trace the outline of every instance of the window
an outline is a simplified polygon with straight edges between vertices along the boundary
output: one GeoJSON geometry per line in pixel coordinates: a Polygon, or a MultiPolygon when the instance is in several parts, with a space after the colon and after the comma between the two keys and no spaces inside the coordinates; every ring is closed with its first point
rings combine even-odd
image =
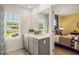
{"type": "Polygon", "coordinates": [[[10,38],[15,37],[19,35],[19,18],[16,13],[11,12],[7,12],[6,15],[6,27],[7,33],[6,33],[8,38],[10,38]]]}

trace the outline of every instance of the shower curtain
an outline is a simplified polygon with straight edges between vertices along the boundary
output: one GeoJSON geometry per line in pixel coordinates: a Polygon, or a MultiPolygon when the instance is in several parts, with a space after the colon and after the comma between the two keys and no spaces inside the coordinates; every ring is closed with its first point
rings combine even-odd
{"type": "Polygon", "coordinates": [[[4,36],[4,5],[0,4],[0,55],[6,54],[5,53],[5,49],[4,36]]]}

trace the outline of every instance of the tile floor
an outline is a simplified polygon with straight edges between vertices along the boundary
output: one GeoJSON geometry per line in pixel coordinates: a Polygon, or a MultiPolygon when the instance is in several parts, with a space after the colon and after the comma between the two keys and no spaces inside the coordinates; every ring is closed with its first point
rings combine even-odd
{"type": "Polygon", "coordinates": [[[29,53],[24,49],[20,49],[18,50],[7,53],[7,55],[29,55],[29,53]]]}
{"type": "MultiPolygon", "coordinates": [[[[55,55],[79,55],[75,52],[64,48],[63,47],[55,46],[55,55]]],[[[7,55],[30,55],[25,49],[22,49],[18,50],[7,53],[7,55]]]]}

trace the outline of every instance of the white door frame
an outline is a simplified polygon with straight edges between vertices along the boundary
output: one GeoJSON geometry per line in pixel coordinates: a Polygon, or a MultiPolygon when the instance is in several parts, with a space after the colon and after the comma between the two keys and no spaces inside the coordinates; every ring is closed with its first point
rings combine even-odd
{"type": "Polygon", "coordinates": [[[54,31],[53,33],[54,27],[54,18],[55,20],[54,13],[54,9],[52,5],[49,7],[49,29],[50,41],[50,55],[53,55],[54,53],[54,31]]]}

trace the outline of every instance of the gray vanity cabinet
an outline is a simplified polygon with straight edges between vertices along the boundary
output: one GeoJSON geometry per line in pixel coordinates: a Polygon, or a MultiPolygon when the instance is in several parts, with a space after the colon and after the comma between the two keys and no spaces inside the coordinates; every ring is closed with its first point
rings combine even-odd
{"type": "Polygon", "coordinates": [[[30,36],[29,41],[29,52],[33,55],[49,55],[49,52],[50,48],[49,43],[50,39],[48,38],[39,39],[31,38],[30,36]]]}

